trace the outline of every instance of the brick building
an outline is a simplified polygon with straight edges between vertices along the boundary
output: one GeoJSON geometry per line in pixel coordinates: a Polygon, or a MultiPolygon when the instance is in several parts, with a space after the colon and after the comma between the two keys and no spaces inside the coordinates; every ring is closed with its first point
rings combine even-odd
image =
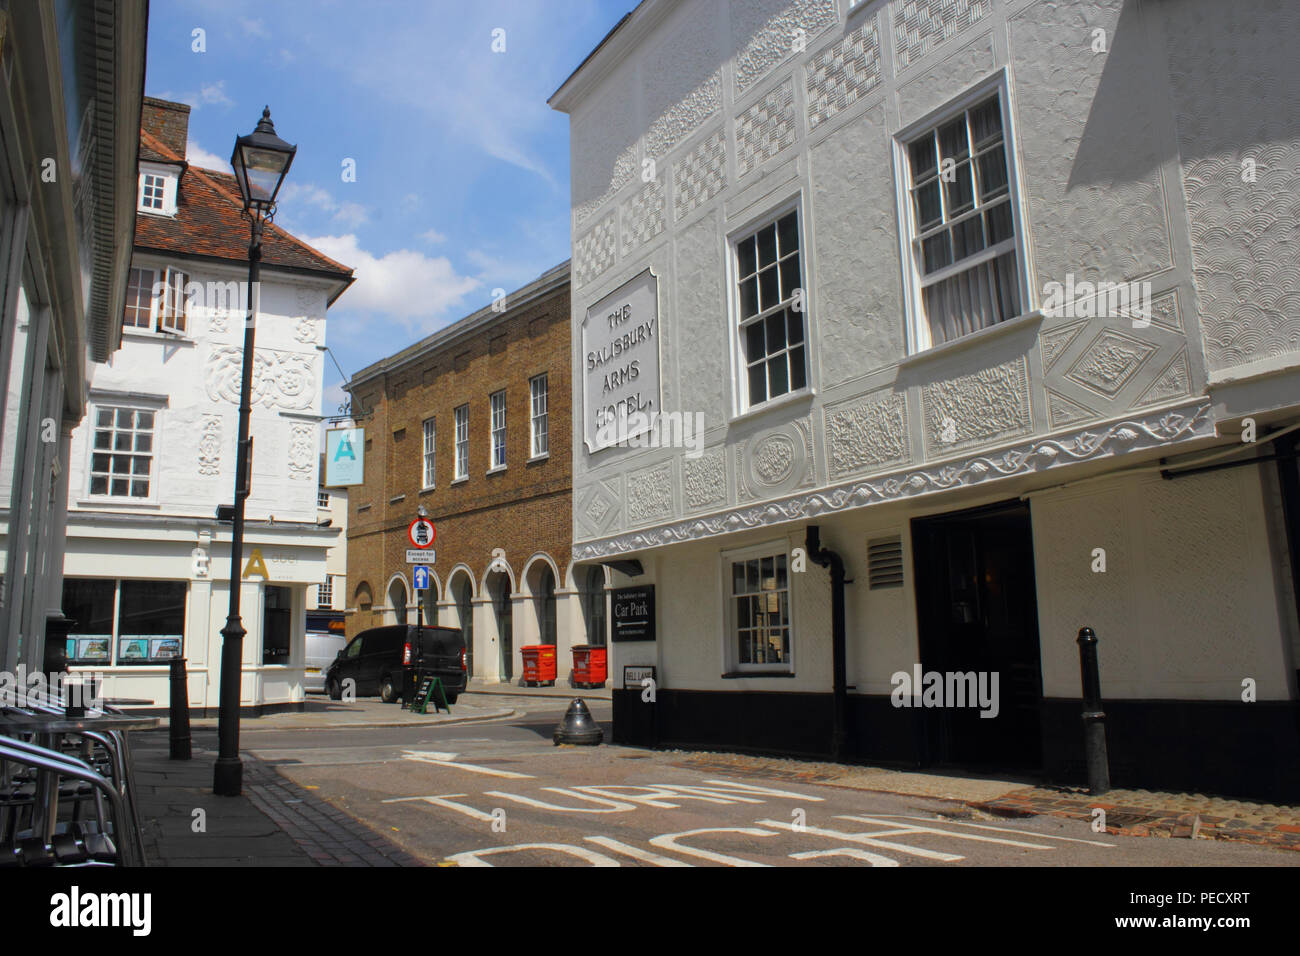
{"type": "Polygon", "coordinates": [[[471,674],[489,681],[510,681],[522,673],[519,647],[540,643],[557,644],[561,678],[568,672],[573,644],[606,642],[606,571],[600,566],[574,568],[571,559],[571,490],[570,275],[567,261],[505,298],[502,305],[482,309],[356,374],[348,386],[359,425],[365,428],[364,483],[349,490],[347,614],[349,637],[371,626],[415,620],[421,606],[424,622],[462,628],[471,654],[471,674]],[[418,606],[406,558],[408,525],[422,505],[437,528],[431,587],[418,606]]]}

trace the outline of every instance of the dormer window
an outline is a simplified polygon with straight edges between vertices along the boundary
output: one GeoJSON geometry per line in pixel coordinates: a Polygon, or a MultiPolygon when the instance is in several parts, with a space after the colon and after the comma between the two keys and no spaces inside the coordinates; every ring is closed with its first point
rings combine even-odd
{"type": "Polygon", "coordinates": [[[176,211],[176,199],[177,177],[175,168],[162,165],[142,164],[140,168],[138,210],[142,212],[158,215],[174,215],[176,211]]]}

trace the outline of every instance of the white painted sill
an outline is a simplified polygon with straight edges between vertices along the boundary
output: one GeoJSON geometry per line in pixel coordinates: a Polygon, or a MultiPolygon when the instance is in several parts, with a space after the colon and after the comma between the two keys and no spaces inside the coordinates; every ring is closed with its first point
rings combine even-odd
{"type": "Polygon", "coordinates": [[[797,392],[788,393],[778,398],[750,408],[731,417],[728,424],[734,424],[756,419],[760,419],[768,414],[805,402],[811,404],[816,394],[812,387],[808,386],[797,392]]]}
{"type": "Polygon", "coordinates": [[[525,464],[529,465],[545,461],[549,459],[549,451],[532,457],[526,460],[525,464]]]}
{"type": "Polygon", "coordinates": [[[468,482],[470,476],[466,475],[454,479],[449,485],[454,486],[468,482]]]}
{"type": "Polygon", "coordinates": [[[931,358],[940,358],[974,346],[986,343],[993,339],[1031,325],[1043,319],[1045,315],[1039,310],[1034,310],[981,330],[976,331],[949,342],[907,355],[897,361],[898,368],[907,367],[921,363],[931,358]]]}
{"type": "Polygon", "coordinates": [[[489,469],[485,474],[489,476],[507,471],[507,465],[502,464],[489,469]]]}

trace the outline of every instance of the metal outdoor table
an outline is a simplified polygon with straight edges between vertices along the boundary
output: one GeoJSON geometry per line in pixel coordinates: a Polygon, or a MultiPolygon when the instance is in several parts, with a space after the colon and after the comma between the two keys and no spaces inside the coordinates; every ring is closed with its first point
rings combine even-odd
{"type": "MultiPolygon", "coordinates": [[[[101,712],[78,717],[69,717],[51,713],[33,713],[5,707],[0,712],[0,732],[28,732],[39,736],[41,745],[53,750],[58,750],[57,738],[65,734],[120,733],[121,751],[120,760],[123,797],[131,813],[134,842],[140,865],[146,864],[133,786],[126,781],[130,766],[130,748],[125,732],[157,728],[161,718],[101,712]]],[[[42,833],[47,844],[52,843],[57,822],[55,814],[49,810],[55,806],[58,785],[56,775],[47,771],[40,771],[38,787],[43,797],[42,833]]],[[[117,833],[120,841],[124,834],[117,833]]]]}

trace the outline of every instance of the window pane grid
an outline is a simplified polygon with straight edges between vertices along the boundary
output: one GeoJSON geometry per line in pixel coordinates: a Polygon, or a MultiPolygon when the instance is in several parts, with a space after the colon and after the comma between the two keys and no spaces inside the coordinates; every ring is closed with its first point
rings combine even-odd
{"type": "Polygon", "coordinates": [[[791,306],[802,285],[797,212],[790,212],[736,243],[737,285],[740,314],[739,332],[746,375],[749,405],[754,405],[805,387],[807,383],[803,314],[791,306]]]}
{"type": "Polygon", "coordinates": [[[97,411],[90,472],[90,494],[141,499],[149,497],[154,419],[154,412],[123,408],[102,408],[97,411]]]}
{"type": "Polygon", "coordinates": [[[548,436],[548,377],[544,374],[530,380],[532,453],[534,457],[547,453],[549,449],[548,436]]]}
{"type": "Polygon", "coordinates": [[[913,225],[912,249],[920,284],[922,304],[933,346],[1012,318],[1020,312],[1019,276],[1008,159],[999,95],[994,95],[950,118],[908,144],[911,214],[913,225]]]}
{"type": "Polygon", "coordinates": [[[791,633],[788,579],[785,554],[778,554],[733,562],[731,568],[733,625],[738,664],[789,664],[791,660],[791,633]]]}
{"type": "Polygon", "coordinates": [[[135,327],[147,329],[151,327],[152,301],[152,289],[155,274],[153,270],[132,268],[130,272],[126,294],[123,321],[124,327],[135,327]]]}
{"type": "Polygon", "coordinates": [[[490,402],[492,453],[492,468],[504,466],[506,462],[506,449],[505,445],[506,433],[505,419],[506,415],[506,406],[505,391],[491,394],[490,402]]]}
{"type": "Polygon", "coordinates": [[[455,411],[455,477],[464,479],[468,474],[468,405],[459,407],[455,411]]]}
{"type": "Polygon", "coordinates": [[[164,206],[164,199],[165,179],[161,176],[146,173],[143,177],[141,207],[161,210],[164,206]]]}
{"type": "Polygon", "coordinates": [[[431,418],[423,421],[423,487],[433,487],[435,483],[435,420],[431,418]]]}

